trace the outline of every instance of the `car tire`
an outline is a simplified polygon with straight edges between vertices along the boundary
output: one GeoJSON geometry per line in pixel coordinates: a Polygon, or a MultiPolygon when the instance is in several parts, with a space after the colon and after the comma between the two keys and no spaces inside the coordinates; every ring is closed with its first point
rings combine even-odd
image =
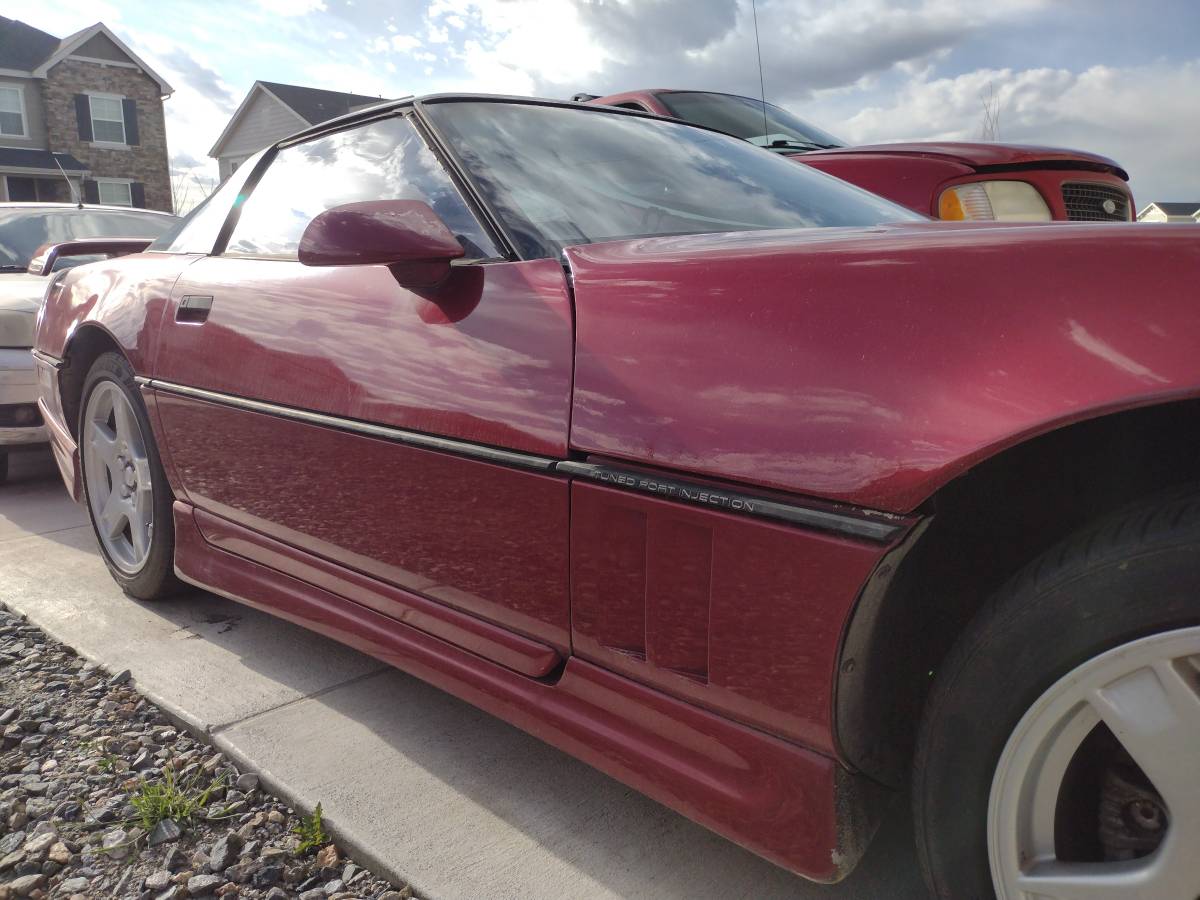
{"type": "Polygon", "coordinates": [[[78,426],[79,444],[84,500],[107,569],[126,594],[138,600],[159,600],[175,594],[182,586],[174,574],[173,495],[166,479],[145,406],[128,361],[116,352],[102,354],[91,367],[84,382],[78,426]]]}
{"type": "Polygon", "coordinates": [[[1094,896],[1197,896],[1200,892],[1200,866],[1175,851],[1199,819],[1200,802],[1175,796],[1170,787],[1196,783],[1200,711],[1200,490],[1194,488],[1132,508],[1082,531],[1026,567],[975,616],[936,672],[919,731],[913,774],[913,803],[918,856],[928,885],[938,898],[1054,896],[1094,896]],[[1138,851],[1120,849],[1130,838],[1103,816],[1122,797],[1121,776],[1136,784],[1131,795],[1161,816],[1156,830],[1146,831],[1138,851]],[[1155,691],[1170,689],[1169,704],[1182,703],[1191,737],[1174,764],[1173,732],[1164,732],[1161,745],[1145,739],[1138,723],[1156,703],[1155,691]],[[1167,878],[1165,893],[1142,893],[1137,878],[1167,878]],[[1072,887],[1037,888],[1067,878],[1101,878],[1072,887]],[[1110,862],[1133,853],[1124,866],[1141,872],[1123,876],[1110,862]],[[1128,894],[1102,879],[1130,877],[1128,894]],[[1178,799],[1192,810],[1179,817],[1178,799]]]}

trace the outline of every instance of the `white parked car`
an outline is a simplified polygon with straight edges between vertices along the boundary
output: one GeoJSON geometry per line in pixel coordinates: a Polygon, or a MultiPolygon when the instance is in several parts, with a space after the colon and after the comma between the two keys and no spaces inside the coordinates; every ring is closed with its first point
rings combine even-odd
{"type": "Polygon", "coordinates": [[[0,484],[7,478],[8,452],[15,447],[46,442],[48,436],[38,407],[35,369],[31,353],[36,316],[54,271],[112,255],[60,256],[42,272],[30,272],[30,264],[41,246],[86,238],[156,238],[180,220],[176,216],[156,211],[116,207],[45,203],[12,203],[0,203],[0,484]]]}

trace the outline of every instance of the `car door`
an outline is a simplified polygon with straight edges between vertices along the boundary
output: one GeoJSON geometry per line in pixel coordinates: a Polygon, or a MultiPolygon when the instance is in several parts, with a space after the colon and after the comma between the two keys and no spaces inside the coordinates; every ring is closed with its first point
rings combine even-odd
{"type": "Polygon", "coordinates": [[[278,568],[325,573],[343,593],[400,618],[410,607],[370,585],[387,584],[533,639],[564,655],[568,648],[568,486],[547,472],[552,459],[566,454],[573,341],[570,299],[559,261],[507,259],[422,136],[411,114],[394,114],[281,147],[252,176],[222,250],[191,265],[177,283],[164,318],[154,377],[159,416],[181,491],[210,541],[278,568]],[[391,198],[428,201],[463,245],[466,255],[441,288],[419,291],[402,287],[387,266],[306,267],[296,260],[299,235],[317,213],[341,203],[391,198]]]}

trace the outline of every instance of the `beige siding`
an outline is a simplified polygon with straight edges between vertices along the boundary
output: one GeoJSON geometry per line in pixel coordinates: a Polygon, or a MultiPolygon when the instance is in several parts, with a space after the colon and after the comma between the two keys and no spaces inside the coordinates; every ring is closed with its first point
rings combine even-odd
{"type": "Polygon", "coordinates": [[[250,156],[222,156],[218,161],[218,167],[219,177],[222,182],[230,176],[234,171],[248,160],[250,156]]]}
{"type": "Polygon", "coordinates": [[[27,138],[21,138],[5,135],[0,136],[0,146],[20,147],[34,149],[48,149],[44,110],[40,81],[29,79],[2,77],[0,81],[0,85],[7,87],[17,87],[23,89],[27,138]]]}
{"type": "Polygon", "coordinates": [[[73,51],[72,55],[86,58],[110,60],[118,62],[129,63],[133,62],[128,55],[117,46],[104,34],[97,34],[73,51]]]}
{"type": "Polygon", "coordinates": [[[221,152],[220,159],[241,159],[307,126],[300,117],[274,98],[259,89],[249,103],[242,111],[232,133],[228,135],[221,152]]]}

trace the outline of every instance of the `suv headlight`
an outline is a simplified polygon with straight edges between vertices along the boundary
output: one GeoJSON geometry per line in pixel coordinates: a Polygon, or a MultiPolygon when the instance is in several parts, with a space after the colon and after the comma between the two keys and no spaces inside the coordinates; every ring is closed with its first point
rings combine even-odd
{"type": "Polygon", "coordinates": [[[35,314],[32,309],[26,310],[0,309],[0,348],[30,348],[33,344],[35,319],[35,314]]]}
{"type": "Polygon", "coordinates": [[[984,181],[958,185],[947,189],[939,196],[938,207],[939,218],[948,220],[1021,222],[1026,221],[1050,221],[1052,217],[1048,206],[1036,189],[1026,182],[1014,181],[984,181]]]}

